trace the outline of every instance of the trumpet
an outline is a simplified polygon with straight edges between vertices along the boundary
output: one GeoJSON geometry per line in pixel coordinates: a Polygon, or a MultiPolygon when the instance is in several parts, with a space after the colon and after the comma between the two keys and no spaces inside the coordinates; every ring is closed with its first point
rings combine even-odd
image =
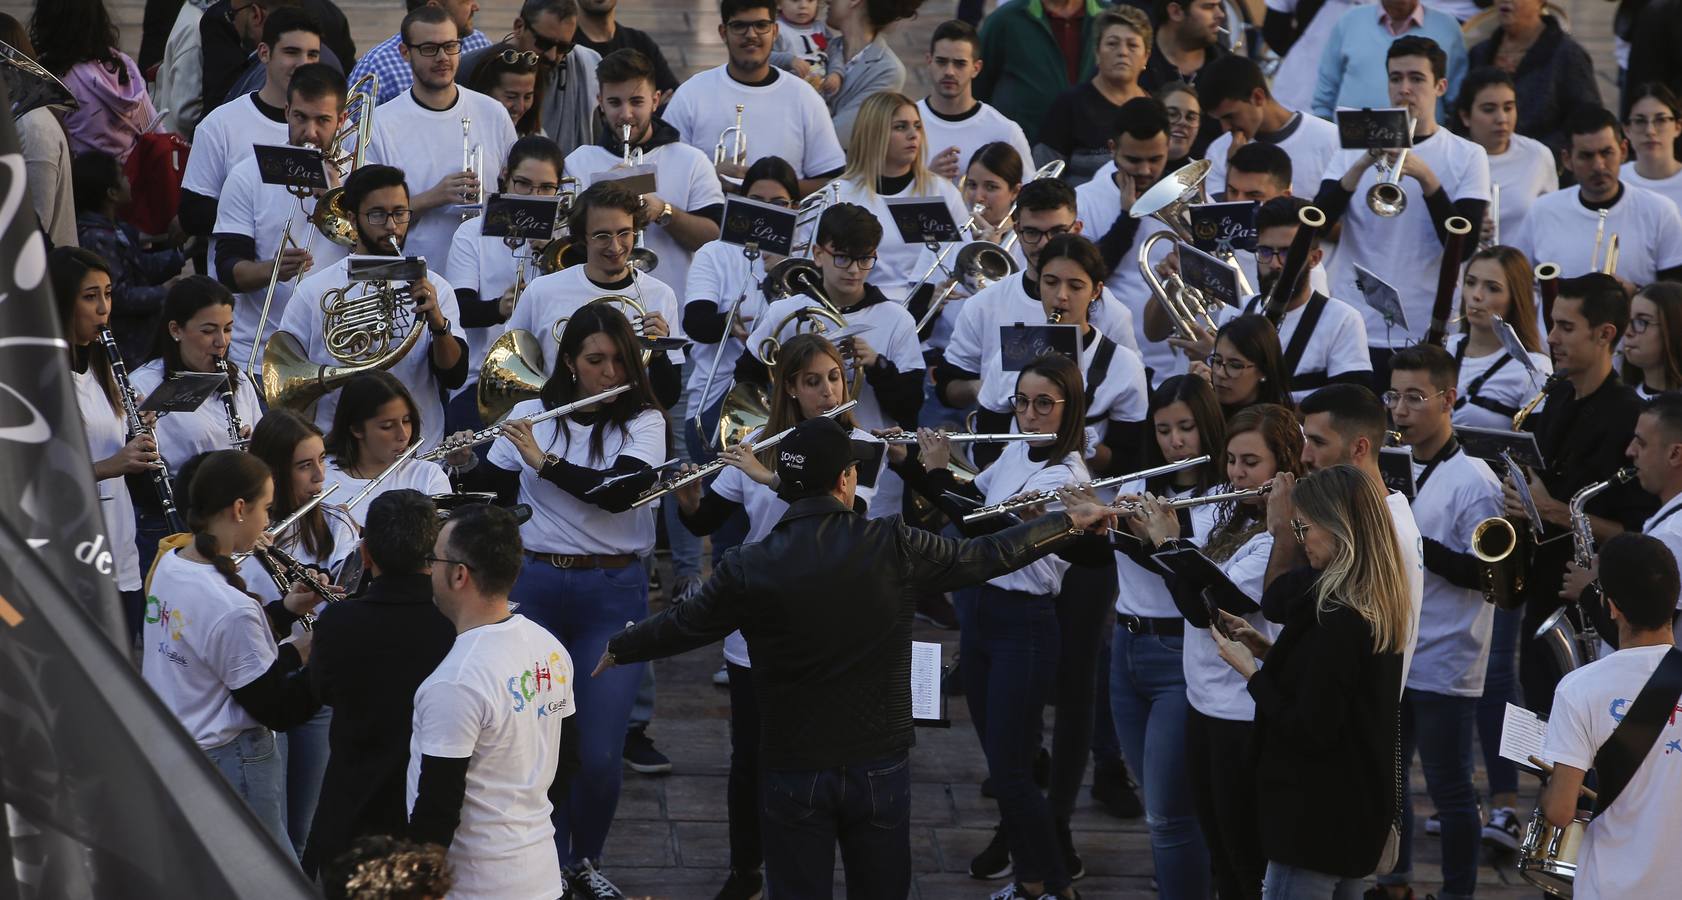
{"type": "Polygon", "coordinates": [[[628,123],[622,123],[621,128],[622,150],[622,157],[621,166],[628,167],[635,165],[639,165],[643,162],[644,152],[640,147],[632,149],[631,140],[632,125],[628,123]]]}
{"type": "MultiPolygon", "coordinates": [[[[1225,502],[1238,502],[1268,495],[1273,487],[1271,481],[1258,487],[1208,495],[1187,497],[1165,501],[1164,505],[1169,509],[1178,510],[1225,502]]],[[[1111,505],[1124,515],[1137,515],[1144,510],[1144,504],[1127,501],[1120,501],[1111,505]]]]}
{"type": "MultiPolygon", "coordinates": [[[[960,432],[942,432],[942,436],[952,443],[1002,443],[1022,441],[1051,441],[1056,439],[1057,434],[1039,433],[982,433],[960,432]]],[[[914,445],[918,443],[918,436],[914,433],[901,433],[880,438],[883,443],[893,445],[914,445]]]]}
{"type": "Polygon", "coordinates": [[[1409,152],[1409,148],[1401,148],[1393,163],[1387,160],[1384,152],[1379,151],[1375,158],[1374,166],[1378,173],[1378,179],[1366,194],[1366,204],[1374,214],[1386,218],[1398,216],[1407,208],[1407,196],[1400,183],[1403,164],[1409,152]]]}
{"type": "MultiPolygon", "coordinates": [[[[471,117],[463,116],[461,120],[463,143],[463,171],[470,172],[478,176],[482,168],[483,147],[471,143],[471,117]]],[[[482,203],[483,184],[472,192],[463,194],[464,209],[460,215],[463,222],[476,214],[471,210],[482,203]]]]}
{"type": "Polygon", "coordinates": [[[715,166],[722,165],[727,161],[733,166],[741,166],[745,164],[747,149],[747,139],[743,126],[744,104],[735,104],[735,124],[722,130],[716,143],[714,158],[715,166]]]}
{"type": "MultiPolygon", "coordinates": [[[[1084,486],[1090,490],[1101,490],[1119,486],[1135,480],[1142,480],[1183,470],[1207,463],[1211,459],[1207,454],[1197,457],[1170,463],[1136,472],[1094,480],[1084,486]]],[[[1056,491],[1042,491],[981,507],[965,515],[963,522],[968,523],[1010,513],[1016,510],[1052,502],[1058,499],[1056,491]]]]}
{"type": "MultiPolygon", "coordinates": [[[[492,442],[503,435],[507,428],[507,421],[477,431],[466,438],[447,440],[429,450],[416,456],[419,460],[431,462],[441,460],[458,451],[492,442]]],[[[534,425],[541,422],[557,418],[627,392],[633,386],[624,384],[576,401],[553,408],[528,418],[528,422],[534,425]]]]}
{"type": "MultiPolygon", "coordinates": [[[[632,504],[632,508],[640,508],[686,485],[704,478],[723,469],[728,464],[721,456],[688,472],[660,481],[643,492],[632,504]]],[[[791,427],[753,444],[755,452],[773,447],[788,437],[796,428],[791,427]]],[[[850,400],[822,414],[822,417],[832,419],[850,410],[857,405],[858,400],[850,400]]]]}

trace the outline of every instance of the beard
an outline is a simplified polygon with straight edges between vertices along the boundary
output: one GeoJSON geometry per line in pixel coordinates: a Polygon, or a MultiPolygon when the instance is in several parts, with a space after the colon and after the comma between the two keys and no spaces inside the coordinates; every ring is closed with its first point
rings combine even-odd
{"type": "MultiPolygon", "coordinates": [[[[357,231],[359,240],[363,247],[368,250],[368,255],[383,256],[401,256],[400,250],[394,249],[388,238],[378,236],[366,231],[358,222],[357,231]]],[[[406,236],[397,236],[397,242],[399,249],[403,244],[406,236]]]]}
{"type": "Polygon", "coordinates": [[[1270,295],[1273,291],[1275,286],[1282,276],[1282,269],[1274,269],[1268,272],[1258,273],[1259,291],[1261,295],[1266,296],[1270,295]]]}

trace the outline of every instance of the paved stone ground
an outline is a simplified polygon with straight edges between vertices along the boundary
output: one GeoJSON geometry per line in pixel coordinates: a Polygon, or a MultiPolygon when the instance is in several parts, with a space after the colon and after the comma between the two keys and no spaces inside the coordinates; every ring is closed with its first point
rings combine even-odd
{"type": "MultiPolygon", "coordinates": [[[[655,664],[660,691],[652,737],[674,761],[675,773],[659,778],[628,773],[616,822],[607,847],[608,872],[629,894],[675,900],[708,900],[723,881],[728,855],[724,799],[729,747],[727,693],[709,682],[720,656],[714,647],[655,664]]],[[[997,884],[972,881],[964,874],[970,857],[986,845],[997,817],[996,807],[978,793],[986,768],[960,697],[953,699],[950,730],[919,729],[919,743],[913,754],[913,850],[917,874],[914,895],[921,900],[985,897],[997,884]]],[[[1074,821],[1075,840],[1090,874],[1079,886],[1086,898],[1155,898],[1147,836],[1143,820],[1121,821],[1093,808],[1084,793],[1074,821]]],[[[622,21],[654,32],[680,76],[720,63],[723,57],[716,33],[716,6],[709,0],[655,0],[622,3],[622,21]]],[[[1567,0],[1575,30],[1596,60],[1604,100],[1615,98],[1609,29],[1612,4],[1567,0]]],[[[339,0],[352,20],[358,47],[369,48],[394,30],[403,6],[396,0],[339,0]]],[[[928,89],[918,65],[930,31],[946,15],[946,2],[929,3],[922,18],[900,25],[894,40],[912,72],[907,92],[920,97],[928,89]]],[[[1480,872],[1479,897],[1501,898],[1537,895],[1521,883],[1509,863],[1499,867],[1486,864],[1480,872]]],[[[1420,834],[1415,847],[1418,896],[1440,887],[1439,843],[1420,834]]],[[[142,0],[107,0],[123,32],[122,45],[132,53],[138,42],[142,0]]],[[[513,0],[484,0],[478,26],[495,38],[505,32],[518,3],[513,0]]],[[[1411,796],[1421,823],[1432,810],[1416,767],[1411,796]]],[[[955,634],[919,627],[919,639],[943,641],[948,660],[955,650],[955,634]]],[[[0,10],[27,18],[33,3],[0,0],[0,10]]],[[[1535,785],[1527,783],[1525,803],[1529,803],[1535,785]]]]}

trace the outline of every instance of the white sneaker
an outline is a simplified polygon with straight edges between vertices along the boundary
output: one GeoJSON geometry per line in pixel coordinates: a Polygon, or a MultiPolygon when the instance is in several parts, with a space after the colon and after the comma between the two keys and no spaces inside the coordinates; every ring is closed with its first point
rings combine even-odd
{"type": "Polygon", "coordinates": [[[1482,829],[1482,838],[1485,843],[1491,843],[1510,850],[1517,851],[1522,843],[1522,829],[1516,811],[1508,806],[1494,809],[1489,821],[1482,829]]]}
{"type": "Polygon", "coordinates": [[[1442,830],[1440,818],[1438,814],[1434,813],[1426,819],[1424,826],[1425,834],[1429,836],[1436,836],[1440,837],[1442,830]]]}
{"type": "Polygon", "coordinates": [[[719,686],[728,687],[730,683],[730,674],[727,666],[721,665],[719,669],[711,676],[712,684],[719,686]]]}

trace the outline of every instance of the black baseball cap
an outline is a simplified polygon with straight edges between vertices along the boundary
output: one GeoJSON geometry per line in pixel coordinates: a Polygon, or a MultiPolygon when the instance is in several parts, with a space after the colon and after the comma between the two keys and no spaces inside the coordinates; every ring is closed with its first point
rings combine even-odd
{"type": "Polygon", "coordinates": [[[829,418],[815,417],[803,422],[776,447],[777,458],[776,469],[779,480],[778,495],[786,501],[829,493],[845,469],[866,458],[842,425],[829,418]]]}

